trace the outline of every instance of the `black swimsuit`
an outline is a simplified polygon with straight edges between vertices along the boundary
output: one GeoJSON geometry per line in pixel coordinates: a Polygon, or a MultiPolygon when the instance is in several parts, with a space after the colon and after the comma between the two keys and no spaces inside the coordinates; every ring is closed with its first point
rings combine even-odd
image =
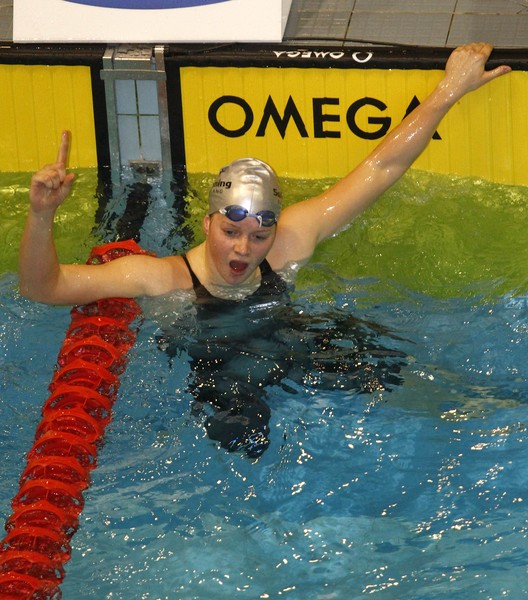
{"type": "MultiPolygon", "coordinates": [[[[268,388],[286,381],[292,381],[303,387],[327,389],[352,389],[364,394],[389,389],[401,383],[400,369],[407,356],[399,350],[385,347],[381,339],[392,336],[389,331],[375,323],[356,318],[347,311],[330,307],[312,314],[297,310],[289,298],[290,287],[265,260],[260,264],[261,284],[253,294],[239,301],[216,298],[209,293],[193,272],[184,255],[196,295],[195,306],[197,329],[183,341],[193,375],[188,388],[194,399],[194,413],[205,415],[204,425],[209,437],[230,451],[242,449],[251,457],[259,457],[269,445],[271,411],[266,401],[268,388]]],[[[171,356],[178,356],[179,341],[172,346],[165,338],[165,350],[171,356]]],[[[179,329],[174,339],[182,339],[179,329]]]]}
{"type": "Polygon", "coordinates": [[[274,322],[273,307],[280,310],[289,300],[288,285],[271,267],[265,258],[260,265],[261,281],[257,290],[242,300],[236,301],[214,297],[205,287],[193,271],[186,256],[182,256],[189,270],[196,298],[195,303],[198,319],[206,336],[195,343],[187,343],[195,380],[189,386],[195,398],[195,412],[205,403],[216,408],[214,414],[208,417],[204,424],[210,438],[220,442],[223,447],[231,451],[242,447],[250,457],[259,457],[269,445],[269,428],[270,410],[266,403],[260,386],[245,384],[243,380],[256,378],[262,383],[255,373],[258,364],[274,377],[275,362],[268,368],[266,358],[254,355],[250,345],[256,340],[266,339],[274,322]],[[231,364],[236,364],[239,373],[234,374],[231,364]]]}
{"type": "MultiPolygon", "coordinates": [[[[266,296],[276,296],[284,294],[287,290],[287,285],[283,279],[276,273],[272,269],[268,261],[265,258],[259,265],[261,276],[261,282],[259,287],[254,293],[250,295],[251,299],[266,296]]],[[[200,281],[192,269],[186,255],[181,255],[186,264],[193,283],[193,287],[196,297],[198,303],[218,302],[220,305],[224,302],[229,303],[234,301],[221,299],[214,296],[210,293],[200,281]]]]}

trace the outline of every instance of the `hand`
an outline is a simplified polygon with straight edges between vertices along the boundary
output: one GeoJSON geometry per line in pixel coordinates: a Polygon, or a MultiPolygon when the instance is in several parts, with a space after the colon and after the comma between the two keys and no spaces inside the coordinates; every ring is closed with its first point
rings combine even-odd
{"type": "Polygon", "coordinates": [[[56,162],[45,166],[33,175],[29,192],[31,208],[36,212],[51,210],[55,211],[62,203],[68,195],[71,189],[75,176],[73,173],[66,173],[68,153],[70,145],[70,132],[64,131],[61,139],[56,162]]]}
{"type": "Polygon", "coordinates": [[[511,71],[509,66],[503,65],[489,71],[485,71],[485,65],[494,47],[487,43],[473,43],[456,48],[452,53],[449,58],[445,68],[445,75],[441,85],[447,86],[451,94],[460,97],[466,93],[477,89],[492,80],[511,71]]]}

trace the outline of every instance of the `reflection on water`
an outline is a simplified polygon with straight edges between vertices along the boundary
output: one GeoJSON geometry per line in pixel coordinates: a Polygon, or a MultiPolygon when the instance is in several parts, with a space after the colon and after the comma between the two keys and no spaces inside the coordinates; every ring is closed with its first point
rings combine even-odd
{"type": "MultiPolygon", "coordinates": [[[[185,298],[163,298],[150,310],[132,354],[86,503],[63,588],[64,598],[275,598],[361,598],[376,591],[385,598],[519,598],[525,596],[526,520],[528,389],[526,374],[528,307],[526,300],[528,231],[523,190],[414,173],[342,235],[323,244],[310,265],[301,270],[288,304],[264,304],[260,311],[241,305],[229,313],[198,315],[185,298]],[[222,450],[203,425],[239,392],[257,398],[269,407],[269,446],[257,460],[222,450]]],[[[5,273],[0,280],[0,384],[1,514],[6,517],[20,477],[22,458],[31,445],[57,353],[69,322],[68,310],[31,304],[16,294],[14,246],[7,244],[5,273]]],[[[182,203],[177,186],[158,186],[149,180],[148,202],[141,197],[148,188],[125,183],[121,197],[76,188],[76,201],[64,208],[58,232],[92,244],[107,240],[118,228],[123,236],[137,230],[141,244],[161,254],[186,248],[200,239],[199,223],[208,176],[194,182],[183,224],[172,218],[182,203]],[[93,221],[76,219],[82,206],[93,221]],[[128,217],[127,205],[135,207],[134,219],[128,217]]],[[[15,227],[21,230],[24,199],[14,194],[9,199],[15,227]]],[[[306,195],[306,183],[287,182],[288,197],[306,195]]],[[[62,249],[71,257],[82,251],[62,249]]]]}

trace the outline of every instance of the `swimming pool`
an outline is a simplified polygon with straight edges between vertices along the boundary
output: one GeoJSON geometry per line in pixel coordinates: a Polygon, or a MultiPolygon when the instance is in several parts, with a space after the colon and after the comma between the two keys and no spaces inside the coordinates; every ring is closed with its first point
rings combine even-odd
{"type": "MultiPolygon", "coordinates": [[[[528,347],[528,220],[525,189],[433,175],[413,171],[347,231],[320,247],[309,266],[300,271],[291,305],[312,333],[320,322],[323,331],[340,322],[349,328],[334,338],[333,353],[354,351],[358,321],[377,350],[388,349],[391,356],[405,355],[396,380],[366,392],[343,373],[295,372],[266,387],[266,401],[271,410],[270,446],[258,460],[219,448],[204,432],[202,417],[191,412],[190,357],[183,347],[172,359],[159,348],[159,328],[174,315],[174,299],[162,299],[143,325],[122,381],[118,401],[92,478],[62,590],[64,598],[326,598],[359,598],[371,593],[383,598],[518,598],[528,595],[526,538],[528,386],[525,363],[528,347]]],[[[2,452],[0,514],[7,518],[52,374],[56,357],[70,320],[69,309],[32,304],[16,294],[16,248],[25,210],[23,178],[4,188],[2,236],[6,249],[0,286],[2,380],[0,446],[2,452]]],[[[85,172],[58,223],[63,260],[85,260],[92,245],[138,230],[142,245],[159,253],[175,251],[199,239],[199,216],[209,177],[193,179],[193,202],[185,206],[186,220],[176,218],[182,203],[173,187],[153,181],[100,190],[96,216],[90,201],[97,183],[95,173],[85,172]]],[[[301,198],[329,182],[285,182],[286,197],[301,198]]],[[[379,375],[375,358],[363,368],[379,375]]],[[[298,351],[299,333],[292,341],[298,351]]]]}

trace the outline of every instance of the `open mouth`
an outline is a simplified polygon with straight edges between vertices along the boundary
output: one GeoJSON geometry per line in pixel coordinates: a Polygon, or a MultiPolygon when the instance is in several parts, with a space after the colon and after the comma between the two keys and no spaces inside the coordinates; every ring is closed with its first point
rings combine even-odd
{"type": "Polygon", "coordinates": [[[229,265],[231,270],[236,274],[240,274],[244,273],[247,269],[248,268],[248,264],[246,262],[233,260],[234,261],[230,261],[229,265]]]}

